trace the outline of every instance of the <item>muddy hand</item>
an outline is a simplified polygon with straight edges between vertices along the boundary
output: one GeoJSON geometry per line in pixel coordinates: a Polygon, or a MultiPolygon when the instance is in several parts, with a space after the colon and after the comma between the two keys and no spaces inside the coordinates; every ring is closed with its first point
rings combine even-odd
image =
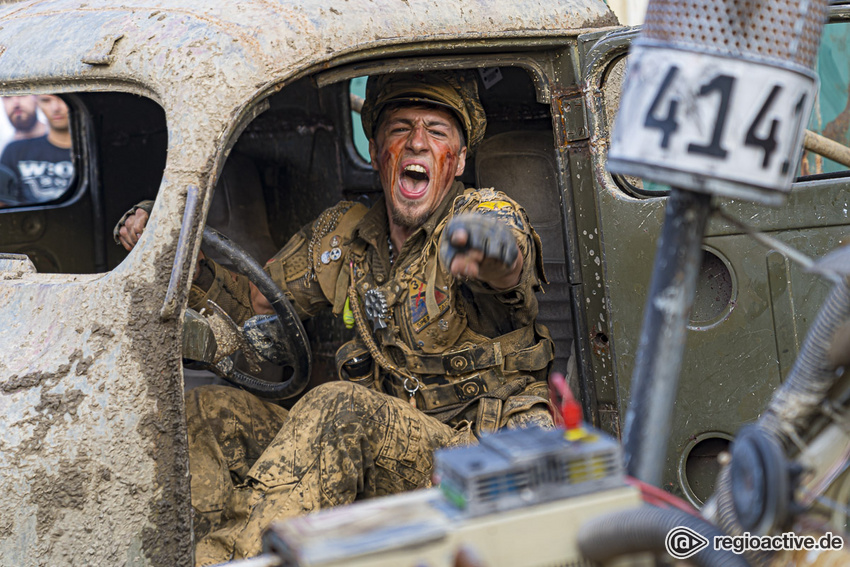
{"type": "Polygon", "coordinates": [[[138,241],[143,232],[149,217],[148,213],[142,209],[137,209],[133,214],[128,217],[118,232],[119,243],[128,251],[132,250],[138,241]]]}
{"type": "Polygon", "coordinates": [[[454,567],[485,567],[485,564],[476,551],[471,547],[467,545],[463,545],[458,551],[455,557],[454,567]]]}
{"type": "Polygon", "coordinates": [[[448,223],[442,238],[440,249],[440,259],[453,275],[478,279],[500,288],[509,287],[515,283],[522,263],[515,237],[507,225],[498,219],[475,213],[456,216],[448,223]]]}

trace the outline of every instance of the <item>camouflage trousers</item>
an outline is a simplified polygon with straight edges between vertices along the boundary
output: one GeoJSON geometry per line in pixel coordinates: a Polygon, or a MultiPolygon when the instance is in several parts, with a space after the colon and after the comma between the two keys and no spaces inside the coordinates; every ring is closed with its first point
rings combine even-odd
{"type": "Polygon", "coordinates": [[[406,402],[351,383],[333,381],[311,390],[289,411],[234,388],[212,386],[189,391],[187,402],[192,502],[196,512],[196,565],[209,565],[260,553],[262,532],[274,521],[327,507],[350,503],[357,499],[397,493],[430,485],[434,448],[463,443],[473,439],[468,428],[458,431],[420,412],[406,402]]]}

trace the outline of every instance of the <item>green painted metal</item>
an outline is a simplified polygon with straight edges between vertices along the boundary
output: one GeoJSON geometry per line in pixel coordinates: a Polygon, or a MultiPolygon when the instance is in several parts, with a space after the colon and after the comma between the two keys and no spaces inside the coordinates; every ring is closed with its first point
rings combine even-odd
{"type": "MultiPolygon", "coordinates": [[[[799,345],[828,290],[827,283],[801,269],[777,253],[763,248],[736,228],[715,218],[708,225],[704,244],[725,265],[734,293],[717,309],[721,316],[707,324],[694,324],[689,332],[666,465],[664,487],[699,504],[706,487],[695,490],[687,484],[687,465],[705,457],[700,450],[734,434],[741,425],[755,420],[790,368],[799,345]],[[695,440],[707,442],[698,446],[695,440]]],[[[609,346],[614,362],[615,399],[622,416],[627,405],[642,316],[642,301],[646,296],[666,198],[637,196],[604,170],[604,146],[607,142],[607,118],[616,108],[616,99],[604,94],[610,63],[621,52],[616,42],[603,40],[589,53],[585,83],[590,100],[591,138],[603,151],[593,154],[596,209],[604,286],[610,323],[609,346]]],[[[798,181],[784,207],[770,208],[726,200],[717,201],[724,211],[757,229],[769,233],[815,258],[840,245],[848,232],[848,185],[845,179],[798,181]]],[[[847,68],[846,41],[841,45],[848,31],[847,23],[836,23],[826,28],[832,32],[822,54],[830,52],[834,66],[840,60],[847,68]]],[[[847,107],[847,84],[823,79],[820,88],[833,90],[827,97],[835,114],[847,107]]],[[[605,373],[593,375],[597,391],[610,392],[612,377],[605,373]]],[[[709,281],[705,281],[697,293],[713,292],[709,281]]],[[[714,297],[697,299],[710,306],[714,297]]],[[[708,269],[700,277],[717,277],[708,269]]],[[[832,129],[840,120],[831,119],[832,129]]]]}

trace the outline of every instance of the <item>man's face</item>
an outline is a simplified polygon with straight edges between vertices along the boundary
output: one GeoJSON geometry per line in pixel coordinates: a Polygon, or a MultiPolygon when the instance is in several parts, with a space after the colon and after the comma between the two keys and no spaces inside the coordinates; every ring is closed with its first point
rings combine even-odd
{"type": "Polygon", "coordinates": [[[3,105],[10,122],[17,131],[28,132],[35,126],[37,121],[36,106],[36,97],[32,95],[14,96],[3,97],[3,105]]]}
{"type": "Polygon", "coordinates": [[[61,98],[53,95],[38,95],[38,106],[47,119],[51,130],[62,131],[67,131],[69,127],[68,112],[68,107],[61,98]]]}
{"type": "Polygon", "coordinates": [[[434,212],[453,184],[455,177],[462,174],[465,166],[466,148],[461,146],[461,138],[455,118],[451,112],[439,107],[410,106],[386,110],[377,128],[374,139],[370,141],[370,153],[372,165],[378,172],[391,215],[395,223],[407,228],[417,228],[434,212]]]}

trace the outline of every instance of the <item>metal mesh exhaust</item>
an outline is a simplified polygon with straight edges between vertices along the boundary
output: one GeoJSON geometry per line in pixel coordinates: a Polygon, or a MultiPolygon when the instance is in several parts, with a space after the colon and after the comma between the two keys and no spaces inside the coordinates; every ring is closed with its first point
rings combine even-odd
{"type": "Polygon", "coordinates": [[[826,0],[804,0],[797,2],[782,0],[747,0],[743,1],[723,0],[651,0],[648,5],[641,41],[661,42],[681,47],[751,59],[801,66],[809,69],[814,68],[820,42],[821,30],[827,19],[828,7],[826,0]]]}

